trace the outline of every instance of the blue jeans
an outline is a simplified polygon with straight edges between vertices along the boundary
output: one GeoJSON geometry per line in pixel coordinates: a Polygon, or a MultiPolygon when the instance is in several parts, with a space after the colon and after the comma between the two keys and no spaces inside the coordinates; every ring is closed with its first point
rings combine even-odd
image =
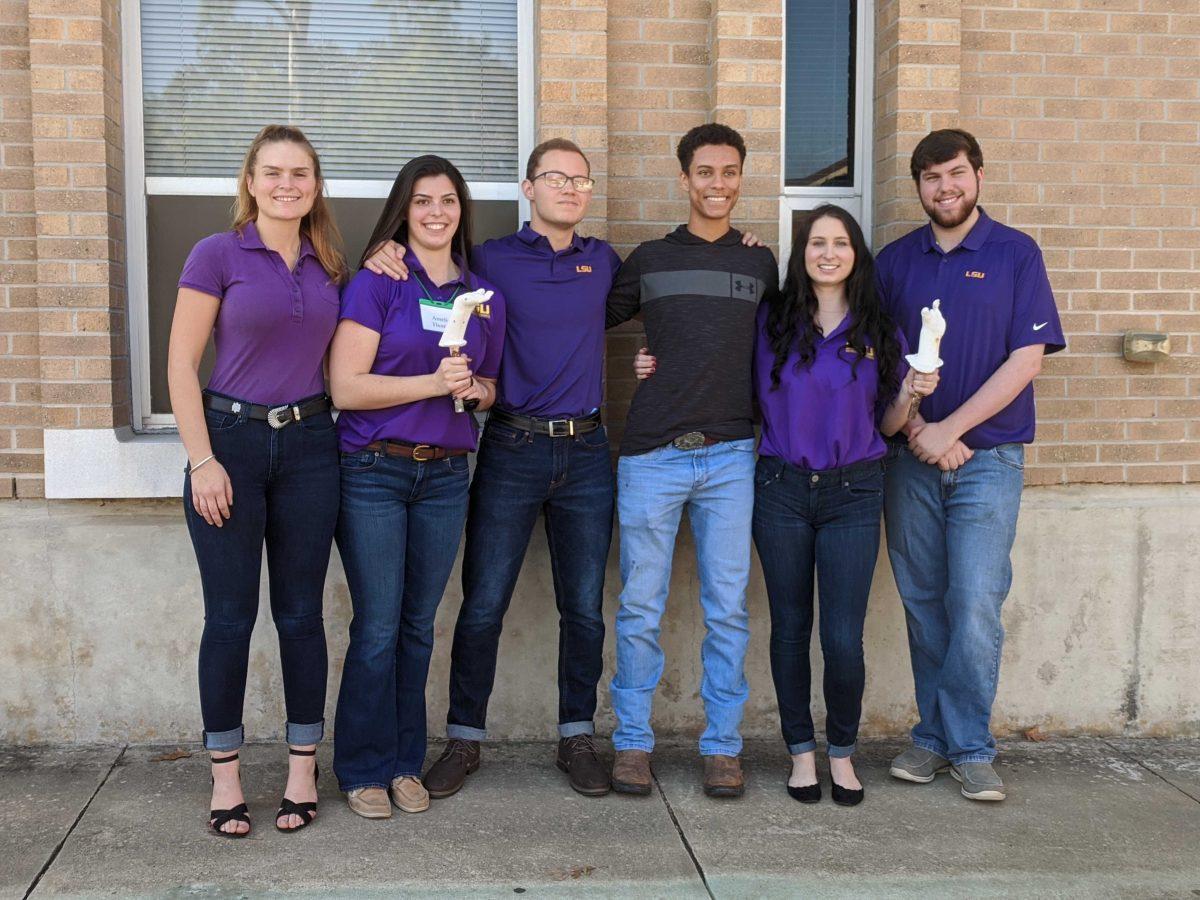
{"type": "Polygon", "coordinates": [[[669,589],[673,553],[682,510],[687,509],[696,547],[701,603],[707,633],[700,648],[703,671],[700,691],[708,721],[699,743],[701,755],[737,755],[743,746],[739,728],[748,691],[743,666],[749,634],[745,593],[749,574],[755,460],[753,439],[717,443],[694,451],[680,450],[669,444],[644,454],[620,457],[618,468],[618,514],[620,525],[620,560],[623,584],[616,620],[616,671],[611,684],[611,698],[618,725],[612,739],[616,749],[654,750],[654,735],[650,725],[652,700],[663,671],[664,657],[658,638],[669,589]]]}
{"type": "Polygon", "coordinates": [[[612,534],[614,487],[606,433],[603,428],[575,437],[548,437],[490,421],[484,431],[471,490],[463,565],[463,601],[455,629],[452,656],[447,736],[476,741],[485,739],[487,706],[494,684],[497,653],[503,623],[539,511],[544,513],[559,620],[558,670],[560,738],[593,733],[597,684],[603,668],[604,624],[602,614],[604,576],[612,534]]]}
{"type": "Polygon", "coordinates": [[[342,791],[365,787],[387,787],[396,776],[420,776],[426,749],[426,682],[433,645],[435,615],[457,554],[467,507],[468,461],[465,455],[424,462],[363,451],[341,455],[342,498],[336,536],[351,596],[353,613],[335,720],[334,769],[342,791]]]}
{"type": "Polygon", "coordinates": [[[810,706],[811,676],[809,653],[813,619],[814,567],[819,584],[819,632],[824,664],[823,688],[826,710],[826,732],[828,755],[847,758],[855,751],[865,682],[863,631],[872,578],[879,548],[883,492],[882,463],[878,460],[820,472],[800,469],[776,457],[762,457],[756,469],[753,532],[766,583],[771,615],[770,658],[783,735],[790,754],[810,752],[817,748],[810,706]]]}
{"type": "Polygon", "coordinates": [[[914,745],[939,754],[957,764],[992,761],[997,753],[989,725],[998,681],[1003,635],[1001,608],[1012,582],[1010,554],[1014,540],[1023,482],[1024,447],[1020,444],[1004,444],[975,451],[973,458],[957,470],[945,473],[916,459],[905,447],[893,445],[887,460],[885,512],[889,554],[897,586],[905,607],[919,721],[911,731],[914,745]]]}
{"type": "Polygon", "coordinates": [[[231,517],[219,528],[209,524],[193,509],[190,474],[185,475],[183,498],[186,521],[200,570],[206,615],[199,655],[200,698],[206,750],[222,752],[238,750],[244,740],[242,717],[251,636],[258,610],[261,567],[265,543],[272,615],[278,635],[287,721],[287,742],[296,745],[314,744],[323,736],[328,661],[322,612],[322,598],[339,502],[336,431],[330,412],[313,415],[279,430],[244,415],[204,411],[213,453],[229,475],[233,491],[231,517]]]}

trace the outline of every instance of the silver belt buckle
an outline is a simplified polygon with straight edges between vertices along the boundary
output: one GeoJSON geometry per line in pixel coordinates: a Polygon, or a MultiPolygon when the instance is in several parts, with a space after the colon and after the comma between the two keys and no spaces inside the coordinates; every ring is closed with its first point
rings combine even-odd
{"type": "Polygon", "coordinates": [[[684,450],[694,450],[702,448],[705,443],[705,435],[701,432],[690,432],[673,439],[672,443],[677,449],[684,450]]]}
{"type": "Polygon", "coordinates": [[[271,428],[278,430],[283,428],[293,421],[299,421],[298,409],[289,405],[272,408],[268,412],[267,421],[271,428]]]}
{"type": "Polygon", "coordinates": [[[570,419],[562,420],[548,420],[548,433],[550,437],[557,437],[574,436],[574,421],[570,419]],[[555,429],[561,427],[561,431],[555,429]]]}

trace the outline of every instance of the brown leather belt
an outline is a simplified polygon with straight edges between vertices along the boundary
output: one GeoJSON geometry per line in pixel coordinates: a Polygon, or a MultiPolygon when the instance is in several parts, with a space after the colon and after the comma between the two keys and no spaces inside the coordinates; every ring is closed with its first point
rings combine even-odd
{"type": "Polygon", "coordinates": [[[700,432],[690,432],[683,435],[678,436],[671,441],[672,445],[681,450],[693,450],[714,445],[721,442],[721,439],[712,438],[700,432]]]}
{"type": "Polygon", "coordinates": [[[466,455],[469,451],[465,449],[448,449],[425,444],[410,444],[388,440],[371,442],[364,449],[390,456],[409,458],[419,462],[439,460],[444,458],[466,455]]]}

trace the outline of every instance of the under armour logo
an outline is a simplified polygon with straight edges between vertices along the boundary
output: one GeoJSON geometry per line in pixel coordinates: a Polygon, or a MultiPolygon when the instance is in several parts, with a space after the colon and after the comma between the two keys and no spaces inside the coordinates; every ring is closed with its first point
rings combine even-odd
{"type": "Polygon", "coordinates": [[[756,282],[752,280],[748,281],[738,278],[733,281],[734,295],[746,294],[755,295],[757,286],[756,282]]]}

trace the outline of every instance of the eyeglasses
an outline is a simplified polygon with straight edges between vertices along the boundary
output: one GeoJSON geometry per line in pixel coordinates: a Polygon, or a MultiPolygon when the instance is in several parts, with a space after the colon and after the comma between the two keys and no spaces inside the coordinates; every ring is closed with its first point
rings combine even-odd
{"type": "Polygon", "coordinates": [[[563,189],[570,180],[576,191],[587,193],[593,190],[595,183],[595,179],[585,176],[569,176],[564,173],[556,171],[547,171],[537,175],[530,181],[535,181],[539,179],[545,179],[546,184],[551,188],[557,190],[563,189]]]}

